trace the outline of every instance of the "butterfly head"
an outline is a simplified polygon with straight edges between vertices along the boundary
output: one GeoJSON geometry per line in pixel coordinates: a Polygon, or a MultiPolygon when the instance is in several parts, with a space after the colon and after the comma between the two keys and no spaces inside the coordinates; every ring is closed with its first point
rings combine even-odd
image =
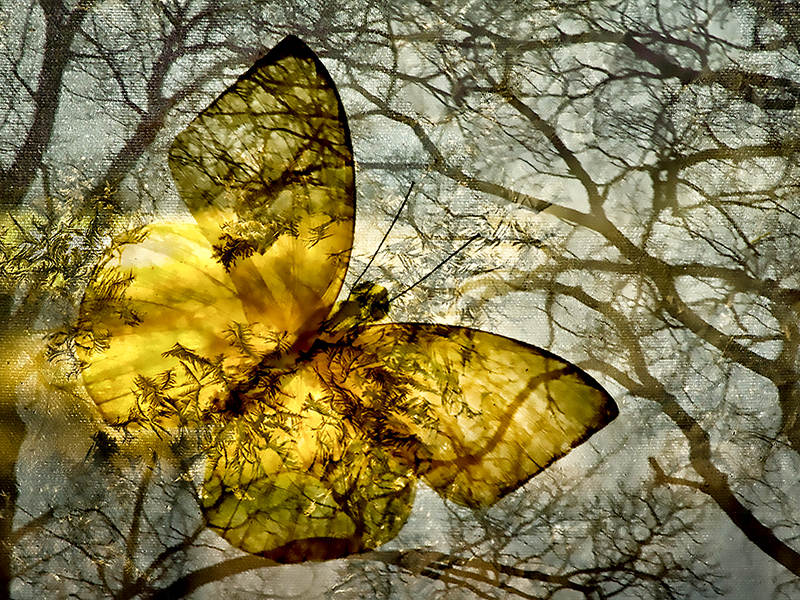
{"type": "Polygon", "coordinates": [[[346,303],[354,303],[360,313],[361,321],[372,322],[380,321],[387,316],[389,309],[389,302],[387,289],[375,283],[367,281],[356,285],[351,291],[346,303]]]}
{"type": "Polygon", "coordinates": [[[372,282],[362,282],[353,287],[347,299],[338,303],[322,329],[332,334],[342,334],[359,326],[380,321],[387,316],[389,309],[388,291],[383,287],[372,282]]]}

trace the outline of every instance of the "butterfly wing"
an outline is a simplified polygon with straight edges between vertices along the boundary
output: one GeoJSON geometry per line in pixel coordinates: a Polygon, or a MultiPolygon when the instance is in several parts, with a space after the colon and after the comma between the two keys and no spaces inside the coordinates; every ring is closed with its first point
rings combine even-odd
{"type": "Polygon", "coordinates": [[[490,506],[506,494],[518,488],[556,459],[564,455],[614,419],[618,413],[616,404],[597,382],[577,367],[542,349],[498,335],[463,327],[417,324],[389,324],[366,327],[354,340],[354,348],[372,355],[387,373],[403,374],[393,384],[407,397],[402,411],[397,412],[395,420],[403,423],[403,431],[418,439],[417,471],[432,488],[450,500],[471,507],[490,506]]]}
{"type": "Polygon", "coordinates": [[[395,537],[410,514],[415,476],[420,476],[445,498],[470,507],[488,507],[610,422],[619,412],[613,400],[591,377],[573,365],[541,349],[497,335],[466,328],[418,324],[386,324],[353,329],[333,341],[320,337],[301,361],[283,367],[276,361],[237,401],[237,405],[265,402],[259,410],[248,411],[254,419],[230,421],[227,445],[218,447],[206,473],[204,511],[211,527],[239,548],[284,562],[333,558],[372,548],[395,537]]]}
{"type": "Polygon", "coordinates": [[[228,419],[216,445],[211,448],[201,502],[209,526],[235,546],[252,553],[286,563],[337,558],[378,546],[395,537],[410,514],[415,486],[413,447],[403,448],[375,433],[383,415],[371,410],[362,400],[381,388],[371,376],[373,356],[344,344],[316,343],[302,359],[289,362],[276,356],[234,401],[237,408],[245,405],[249,409],[238,418],[228,419]]]}
{"type": "Polygon", "coordinates": [[[220,355],[232,354],[229,328],[235,323],[247,323],[239,293],[213,254],[213,250],[193,223],[163,223],[136,234],[115,240],[96,269],[83,297],[76,339],[77,354],[84,366],[82,373],[84,385],[103,416],[112,423],[143,419],[156,421],[163,425],[176,425],[207,409],[213,397],[222,391],[220,355]]]}
{"type": "Polygon", "coordinates": [[[109,421],[125,421],[135,413],[170,425],[208,410],[214,399],[226,395],[232,370],[240,373],[280,346],[308,347],[321,322],[327,317],[341,287],[352,247],[354,204],[352,148],[344,110],[331,78],[315,54],[299,39],[289,36],[257,63],[193,121],[173,142],[168,161],[179,191],[195,222],[161,222],[150,227],[148,237],[123,241],[110,248],[90,284],[82,304],[77,342],[86,389],[109,421]]]}
{"type": "Polygon", "coordinates": [[[340,290],[352,245],[354,221],[354,180],[352,147],[345,114],[333,80],[315,54],[299,39],[290,35],[258,62],[175,138],[169,154],[169,164],[180,194],[239,291],[251,322],[263,322],[279,332],[315,332],[322,320],[326,318],[340,290]]]}

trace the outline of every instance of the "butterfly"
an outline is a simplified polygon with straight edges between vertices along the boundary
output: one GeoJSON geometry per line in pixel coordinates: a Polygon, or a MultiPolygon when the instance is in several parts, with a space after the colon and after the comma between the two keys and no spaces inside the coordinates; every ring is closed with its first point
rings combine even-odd
{"type": "Polygon", "coordinates": [[[475,508],[489,507],[613,420],[619,412],[614,401],[590,375],[551,353],[519,341],[469,328],[445,325],[382,322],[389,309],[386,289],[374,284],[358,284],[345,301],[336,302],[346,274],[354,237],[354,158],[346,115],[334,82],[317,56],[299,39],[289,35],[196,117],[175,139],[169,152],[169,165],[178,190],[193,218],[160,221],[117,237],[98,263],[81,305],[76,346],[86,390],[105,419],[118,426],[204,430],[206,465],[199,501],[208,526],[239,549],[285,563],[330,559],[368,550],[394,539],[408,518],[419,478],[448,501],[475,508]]]}

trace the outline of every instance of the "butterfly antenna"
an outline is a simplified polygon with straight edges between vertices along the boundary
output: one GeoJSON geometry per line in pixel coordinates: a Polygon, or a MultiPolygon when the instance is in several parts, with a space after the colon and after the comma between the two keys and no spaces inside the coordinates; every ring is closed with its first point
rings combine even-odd
{"type": "Polygon", "coordinates": [[[445,264],[480,236],[479,234],[475,234],[465,242],[457,249],[452,252],[435,267],[419,280],[396,295],[389,300],[390,305],[396,300],[424,281],[445,264]]]}
{"type": "Polygon", "coordinates": [[[391,224],[384,234],[383,238],[365,267],[351,287],[355,288],[365,274],[369,269],[375,258],[379,253],[389,234],[396,223],[406,204],[414,187],[414,182],[412,182],[408,189],[403,201],[396,213],[391,224]]]}

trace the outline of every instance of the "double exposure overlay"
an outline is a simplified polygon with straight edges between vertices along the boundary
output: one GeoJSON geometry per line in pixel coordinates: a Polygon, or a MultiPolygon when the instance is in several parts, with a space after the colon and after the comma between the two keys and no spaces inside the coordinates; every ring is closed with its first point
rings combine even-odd
{"type": "Polygon", "coordinates": [[[0,0],[0,599],[451,600],[542,598],[588,600],[788,600],[800,597],[800,146],[800,11],[792,0],[0,0]]]}
{"type": "Polygon", "coordinates": [[[76,341],[85,387],[107,421],[120,426],[164,431],[181,427],[203,429],[207,462],[200,502],[209,526],[238,548],[283,562],[333,558],[370,549],[395,538],[411,512],[417,476],[448,500],[471,507],[488,507],[616,417],[616,404],[598,384],[578,368],[545,351],[496,335],[456,326],[369,323],[386,312],[386,292],[377,286],[362,283],[348,300],[333,308],[349,262],[354,226],[354,166],[347,121],[333,81],[315,55],[299,39],[289,36],[208,107],[174,141],[169,156],[171,172],[195,222],[161,222],[118,238],[99,265],[82,304],[76,341]]]}

